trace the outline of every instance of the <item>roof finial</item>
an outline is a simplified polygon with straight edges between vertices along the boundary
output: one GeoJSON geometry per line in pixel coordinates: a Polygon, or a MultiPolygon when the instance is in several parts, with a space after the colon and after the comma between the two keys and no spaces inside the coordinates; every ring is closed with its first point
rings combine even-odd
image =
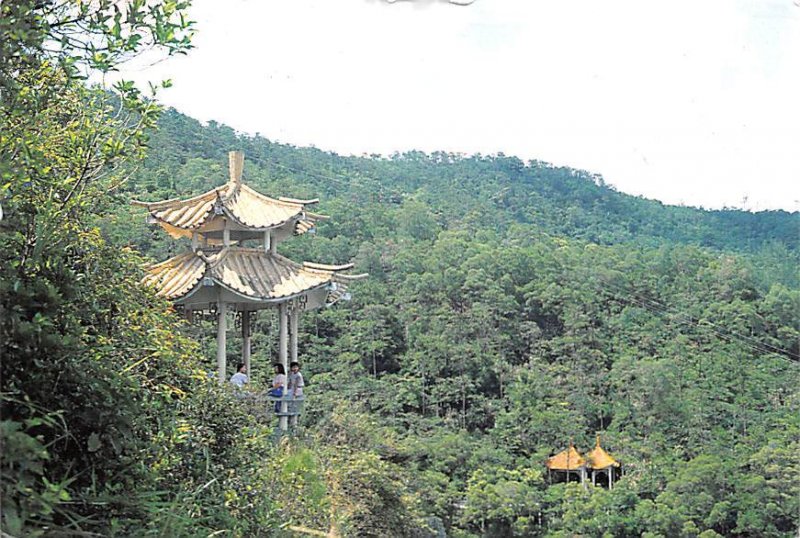
{"type": "Polygon", "coordinates": [[[241,184],[244,161],[244,153],[240,151],[229,151],[229,171],[230,177],[229,181],[235,184],[241,184]]]}
{"type": "Polygon", "coordinates": [[[597,434],[596,437],[596,446],[599,447],[600,447],[600,434],[597,434]]]}

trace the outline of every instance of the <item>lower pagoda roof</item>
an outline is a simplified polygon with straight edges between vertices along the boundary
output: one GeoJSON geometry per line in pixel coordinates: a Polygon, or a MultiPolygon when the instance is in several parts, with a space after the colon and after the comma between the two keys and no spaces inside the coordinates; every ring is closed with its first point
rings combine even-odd
{"type": "Polygon", "coordinates": [[[243,301],[258,303],[278,303],[320,288],[328,286],[339,295],[343,293],[347,282],[365,277],[368,275],[346,275],[339,272],[352,268],[352,264],[334,266],[306,262],[302,264],[294,262],[278,254],[255,248],[228,247],[222,249],[190,251],[149,267],[142,283],[155,287],[157,295],[180,303],[188,299],[200,289],[217,286],[230,292],[243,301]]]}

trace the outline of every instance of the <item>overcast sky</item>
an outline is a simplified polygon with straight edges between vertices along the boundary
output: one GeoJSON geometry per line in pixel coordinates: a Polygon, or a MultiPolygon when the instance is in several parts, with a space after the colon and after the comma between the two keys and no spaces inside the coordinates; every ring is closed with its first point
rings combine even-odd
{"type": "Polygon", "coordinates": [[[444,1],[326,0],[195,0],[192,12],[197,23],[196,48],[187,57],[168,60],[145,70],[135,66],[125,76],[141,79],[171,78],[175,86],[160,95],[162,102],[202,121],[216,120],[241,131],[296,145],[310,145],[344,154],[383,153],[413,149],[507,154],[590,170],[621,191],[673,203],[715,208],[733,206],[756,210],[800,207],[800,0],[675,0],[668,2],[597,0],[477,0],[463,8],[444,1]]]}

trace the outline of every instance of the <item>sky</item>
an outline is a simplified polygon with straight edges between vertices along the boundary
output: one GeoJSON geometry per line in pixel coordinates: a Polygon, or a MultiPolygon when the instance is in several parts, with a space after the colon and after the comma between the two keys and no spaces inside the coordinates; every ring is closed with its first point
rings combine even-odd
{"type": "Polygon", "coordinates": [[[120,75],[137,81],[171,79],[174,86],[159,93],[161,102],[201,121],[215,120],[247,134],[260,134],[274,141],[356,155],[413,150],[513,155],[591,171],[620,191],[670,203],[712,208],[735,207],[756,211],[772,209],[800,210],[800,0],[720,0],[653,2],[638,0],[475,0],[465,7],[441,0],[195,0],[191,12],[198,31],[190,54],[149,65],[128,65],[120,75]]]}

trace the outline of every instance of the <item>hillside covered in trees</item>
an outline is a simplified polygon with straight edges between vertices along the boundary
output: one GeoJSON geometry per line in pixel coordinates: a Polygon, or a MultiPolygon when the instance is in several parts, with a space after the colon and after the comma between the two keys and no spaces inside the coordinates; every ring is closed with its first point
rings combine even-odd
{"type": "MultiPolygon", "coordinates": [[[[269,194],[322,199],[320,211],[330,215],[315,235],[286,244],[290,257],[336,263],[352,261],[372,278],[354,288],[354,300],[307,318],[300,339],[313,401],[304,425],[313,444],[363,450],[393,470],[399,498],[413,497],[415,505],[384,501],[381,512],[403,508],[419,516],[438,518],[451,535],[597,535],[790,534],[795,527],[797,489],[787,471],[797,468],[798,326],[798,215],[781,212],[706,211],[665,205],[613,191],[589,173],[506,157],[410,153],[389,157],[346,158],[314,149],[295,148],[245,136],[217,124],[206,126],[170,110],[162,119],[147,159],[119,196],[159,199],[196,194],[220,184],[225,178],[225,150],[245,150],[247,183],[269,194]],[[626,475],[614,490],[584,491],[575,484],[547,486],[542,461],[574,440],[579,447],[590,448],[597,433],[625,465],[626,475]]],[[[180,246],[142,222],[141,212],[121,205],[113,223],[102,227],[110,238],[159,259],[180,246]]],[[[274,320],[262,315],[254,354],[264,383],[276,352],[274,320]]]]}
{"type": "MultiPolygon", "coordinates": [[[[796,251],[799,245],[797,215],[781,211],[750,212],[738,210],[708,211],[687,207],[666,206],[656,201],[626,195],[606,186],[602,178],[589,172],[554,166],[539,161],[523,162],[514,156],[469,156],[440,153],[429,155],[414,151],[387,157],[343,157],[313,148],[299,148],[271,142],[261,137],[239,136],[231,128],[213,122],[208,126],[170,109],[160,121],[161,129],[151,141],[148,160],[137,177],[133,191],[149,193],[148,199],[199,192],[217,186],[225,174],[225,156],[231,147],[240,148],[247,155],[249,178],[270,187],[311,194],[331,203],[340,198],[361,209],[366,205],[388,208],[404,206],[398,218],[408,221],[413,211],[409,207],[427,206],[431,228],[408,234],[410,240],[443,229],[488,229],[505,235],[514,226],[529,226],[542,233],[606,245],[633,242],[648,246],[678,243],[738,252],[756,252],[772,248],[796,251]]],[[[360,233],[355,224],[351,233],[360,233]]]]}
{"type": "MultiPolygon", "coordinates": [[[[2,6],[2,68],[0,294],[2,301],[1,530],[13,536],[294,536],[310,530],[344,536],[686,536],[795,536],[800,512],[800,315],[800,214],[781,212],[710,211],[670,206],[616,192],[592,173],[504,156],[405,153],[392,156],[343,157],[316,149],[287,146],[166,111],[123,82],[110,93],[86,85],[77,68],[107,72],[125,55],[137,54],[144,43],[178,54],[190,46],[183,4],[168,3],[115,20],[113,1],[92,3],[55,2],[47,14],[33,1],[2,6]],[[351,285],[352,300],[304,316],[299,334],[308,401],[297,436],[277,440],[273,424],[207,376],[214,369],[212,324],[189,324],[139,283],[145,265],[187,248],[150,225],[130,200],[159,200],[198,194],[226,182],[225,156],[230,149],[245,151],[245,181],[261,193],[321,200],[319,211],[330,216],[312,233],[279,246],[291,259],[354,264],[371,278],[351,285]],[[550,481],[543,462],[572,442],[585,454],[598,438],[625,470],[612,489],[550,481]],[[89,31],[91,45],[70,40],[89,31]],[[46,44],[55,37],[63,44],[55,53],[46,44]]],[[[254,385],[266,385],[277,352],[275,318],[261,312],[253,340],[254,385]]]]}

